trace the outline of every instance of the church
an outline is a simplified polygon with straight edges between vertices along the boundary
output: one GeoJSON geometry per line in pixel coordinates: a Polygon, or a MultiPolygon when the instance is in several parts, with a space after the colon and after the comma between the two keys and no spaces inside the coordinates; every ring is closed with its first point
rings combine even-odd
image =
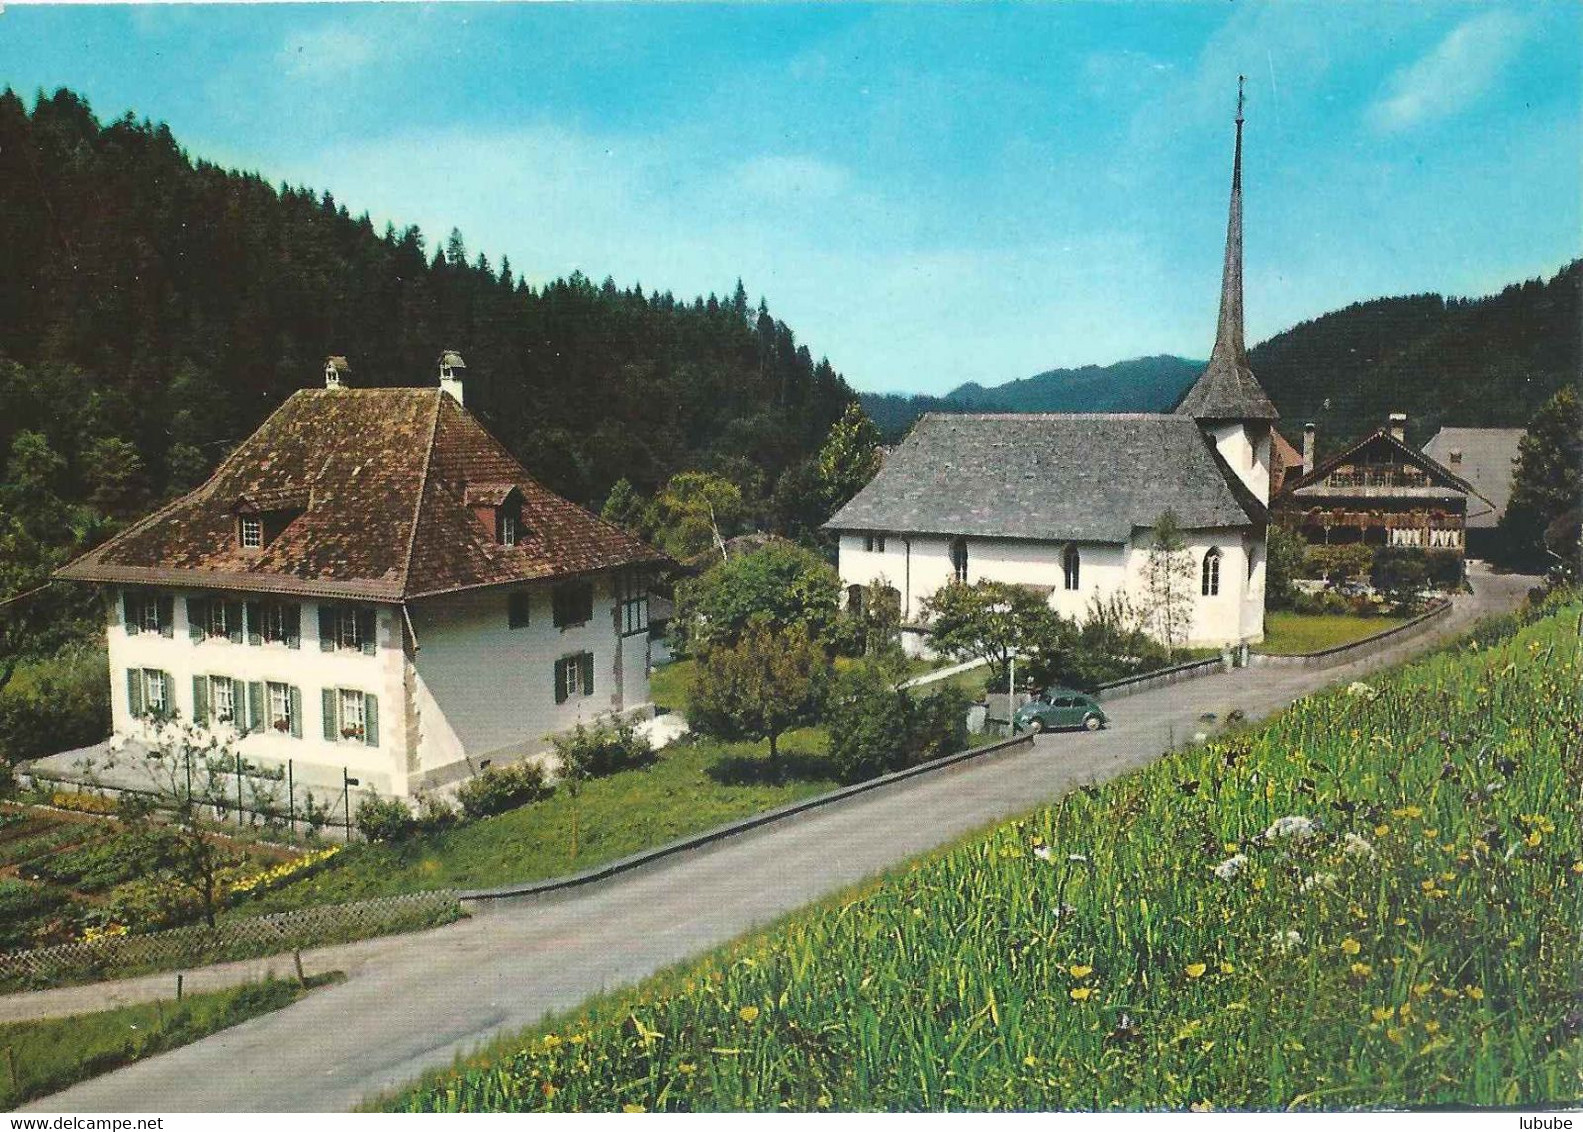
{"type": "Polygon", "coordinates": [[[1263,636],[1267,514],[1270,497],[1275,408],[1250,370],[1244,342],[1242,258],[1242,99],[1239,91],[1228,224],[1217,334],[1208,364],[1171,413],[927,414],[889,456],[876,477],[825,525],[838,536],[841,581],[854,599],[875,582],[896,590],[908,652],[921,653],[927,631],[925,601],[944,585],[991,580],[1030,587],[1062,615],[1080,621],[1096,603],[1123,594],[1139,609],[1148,603],[1147,571],[1158,518],[1169,509],[1180,526],[1192,572],[1179,583],[1191,599],[1182,647],[1211,647],[1258,642],[1263,636]]]}

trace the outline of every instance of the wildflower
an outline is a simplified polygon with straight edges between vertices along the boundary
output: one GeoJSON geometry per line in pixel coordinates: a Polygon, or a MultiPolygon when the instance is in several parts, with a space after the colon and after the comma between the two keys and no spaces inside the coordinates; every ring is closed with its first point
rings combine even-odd
{"type": "Polygon", "coordinates": [[[1405,1030],[1401,1028],[1390,1028],[1386,1030],[1386,1036],[1393,1044],[1401,1044],[1405,1036],[1405,1030]]]}
{"type": "Polygon", "coordinates": [[[546,1081],[542,1087],[542,1091],[546,1099],[553,1099],[558,1091],[555,1085],[551,1082],[546,1081]]]}
{"type": "Polygon", "coordinates": [[[1358,978],[1365,978],[1372,974],[1373,969],[1369,964],[1360,962],[1353,962],[1349,969],[1351,975],[1358,978]]]}
{"type": "Polygon", "coordinates": [[[1223,961],[1219,965],[1219,969],[1222,974],[1229,974],[1233,973],[1235,969],[1232,963],[1223,961]]]}
{"type": "Polygon", "coordinates": [[[1277,819],[1265,832],[1263,836],[1267,841],[1291,836],[1295,840],[1305,840],[1316,835],[1318,831],[1317,823],[1310,817],[1296,815],[1289,815],[1277,819]]]}
{"type": "Polygon", "coordinates": [[[1041,861],[1050,862],[1053,857],[1053,852],[1048,846],[1042,845],[1036,845],[1033,850],[1034,856],[1041,861]]]}
{"type": "Polygon", "coordinates": [[[545,1035],[542,1041],[544,1048],[552,1050],[558,1047],[562,1044],[562,1040],[554,1033],[545,1035]]]}
{"type": "Polygon", "coordinates": [[[1249,862],[1245,854],[1237,853],[1213,867],[1213,874],[1223,880],[1233,880],[1249,862]]]}
{"type": "Polygon", "coordinates": [[[1424,1022],[1424,1028],[1427,1034],[1433,1035],[1439,1031],[1442,1025],[1437,1021],[1432,1019],[1424,1022]]]}
{"type": "Polygon", "coordinates": [[[1306,893],[1316,888],[1330,888],[1334,886],[1337,877],[1332,873],[1325,872],[1314,874],[1304,878],[1300,885],[1300,891],[1306,893]]]}
{"type": "Polygon", "coordinates": [[[1381,1023],[1393,1017],[1395,1013],[1395,1008],[1390,1006],[1376,1006],[1371,1009],[1370,1015],[1373,1022],[1377,1023],[1381,1023]]]}
{"type": "Polygon", "coordinates": [[[1075,1001],[1081,1002],[1087,1000],[1092,994],[1092,989],[1088,987],[1076,987],[1071,989],[1069,993],[1071,998],[1075,1001]]]}
{"type": "Polygon", "coordinates": [[[1202,976],[1207,969],[1206,964],[1200,962],[1188,964],[1185,969],[1188,978],[1192,979],[1196,979],[1202,976]]]}
{"type": "Polygon", "coordinates": [[[646,1107],[640,1104],[628,1103],[623,1106],[623,1112],[635,1114],[648,1112],[646,1107]]]}
{"type": "Polygon", "coordinates": [[[1473,985],[1469,985],[1464,988],[1467,997],[1475,1001],[1481,1001],[1484,997],[1484,991],[1480,987],[1473,985]]]}
{"type": "Polygon", "coordinates": [[[1072,978],[1081,979],[1086,977],[1092,973],[1093,967],[1086,965],[1074,965],[1068,969],[1072,978]]]}
{"type": "Polygon", "coordinates": [[[1304,945],[1303,938],[1299,932],[1289,929],[1283,932],[1275,933],[1271,940],[1279,951],[1288,952],[1304,945]]]}
{"type": "Polygon", "coordinates": [[[684,1075],[690,1075],[696,1072],[696,1064],[689,1062],[680,1062],[677,1067],[678,1071],[684,1075]]]}
{"type": "Polygon", "coordinates": [[[1343,838],[1343,853],[1348,856],[1371,858],[1375,855],[1373,847],[1369,841],[1355,833],[1349,832],[1343,838]]]}
{"type": "Polygon", "coordinates": [[[1374,833],[1377,838],[1382,838],[1388,835],[1390,831],[1390,825],[1381,823],[1374,826],[1374,833]]]}
{"type": "Polygon", "coordinates": [[[748,1005],[741,1008],[738,1013],[740,1018],[745,1022],[752,1023],[759,1017],[761,1012],[758,1006],[752,1005],[748,1005]]]}
{"type": "Polygon", "coordinates": [[[1361,944],[1354,938],[1348,937],[1341,942],[1340,948],[1343,953],[1350,956],[1359,954],[1361,950],[1361,944]]]}
{"type": "Polygon", "coordinates": [[[1027,1054],[1023,1059],[1024,1066],[1031,1067],[1038,1065],[1038,1058],[1031,1054],[1027,1054]]]}
{"type": "Polygon", "coordinates": [[[1362,681],[1353,681],[1348,685],[1346,692],[1349,696],[1371,700],[1375,699],[1379,693],[1372,686],[1362,681]]]}
{"type": "Polygon", "coordinates": [[[1067,861],[1071,863],[1089,863],[1089,857],[1080,853],[1072,853],[1067,855],[1067,861]]]}

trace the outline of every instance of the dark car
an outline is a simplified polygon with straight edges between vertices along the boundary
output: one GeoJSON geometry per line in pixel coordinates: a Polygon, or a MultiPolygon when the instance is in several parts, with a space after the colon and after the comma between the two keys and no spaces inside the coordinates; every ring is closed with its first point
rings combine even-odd
{"type": "Polygon", "coordinates": [[[1066,728],[1082,728],[1093,732],[1108,724],[1108,717],[1097,701],[1087,694],[1068,688],[1052,687],[1039,694],[1036,698],[1018,709],[1013,716],[1013,730],[1036,732],[1066,728]]]}

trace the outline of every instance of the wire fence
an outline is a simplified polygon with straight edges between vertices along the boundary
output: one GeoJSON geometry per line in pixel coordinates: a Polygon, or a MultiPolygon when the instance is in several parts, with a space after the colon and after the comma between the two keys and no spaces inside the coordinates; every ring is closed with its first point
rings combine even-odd
{"type": "Polygon", "coordinates": [[[436,926],[456,920],[463,914],[456,890],[447,889],[376,898],[347,904],[314,906],[292,911],[220,920],[215,926],[193,925],[151,933],[111,936],[0,955],[0,991],[14,991],[100,980],[285,953],[293,950],[436,926]]]}

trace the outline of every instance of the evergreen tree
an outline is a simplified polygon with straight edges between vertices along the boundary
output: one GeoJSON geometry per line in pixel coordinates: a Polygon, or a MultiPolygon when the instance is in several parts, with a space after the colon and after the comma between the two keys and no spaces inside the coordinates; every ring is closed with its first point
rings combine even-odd
{"type": "Polygon", "coordinates": [[[1547,546],[1546,530],[1566,515],[1583,507],[1583,411],[1576,390],[1567,386],[1545,403],[1531,420],[1520,443],[1511,496],[1499,525],[1499,542],[1512,564],[1532,569],[1547,569],[1561,559],[1564,566],[1576,569],[1576,549],[1547,546]]]}

